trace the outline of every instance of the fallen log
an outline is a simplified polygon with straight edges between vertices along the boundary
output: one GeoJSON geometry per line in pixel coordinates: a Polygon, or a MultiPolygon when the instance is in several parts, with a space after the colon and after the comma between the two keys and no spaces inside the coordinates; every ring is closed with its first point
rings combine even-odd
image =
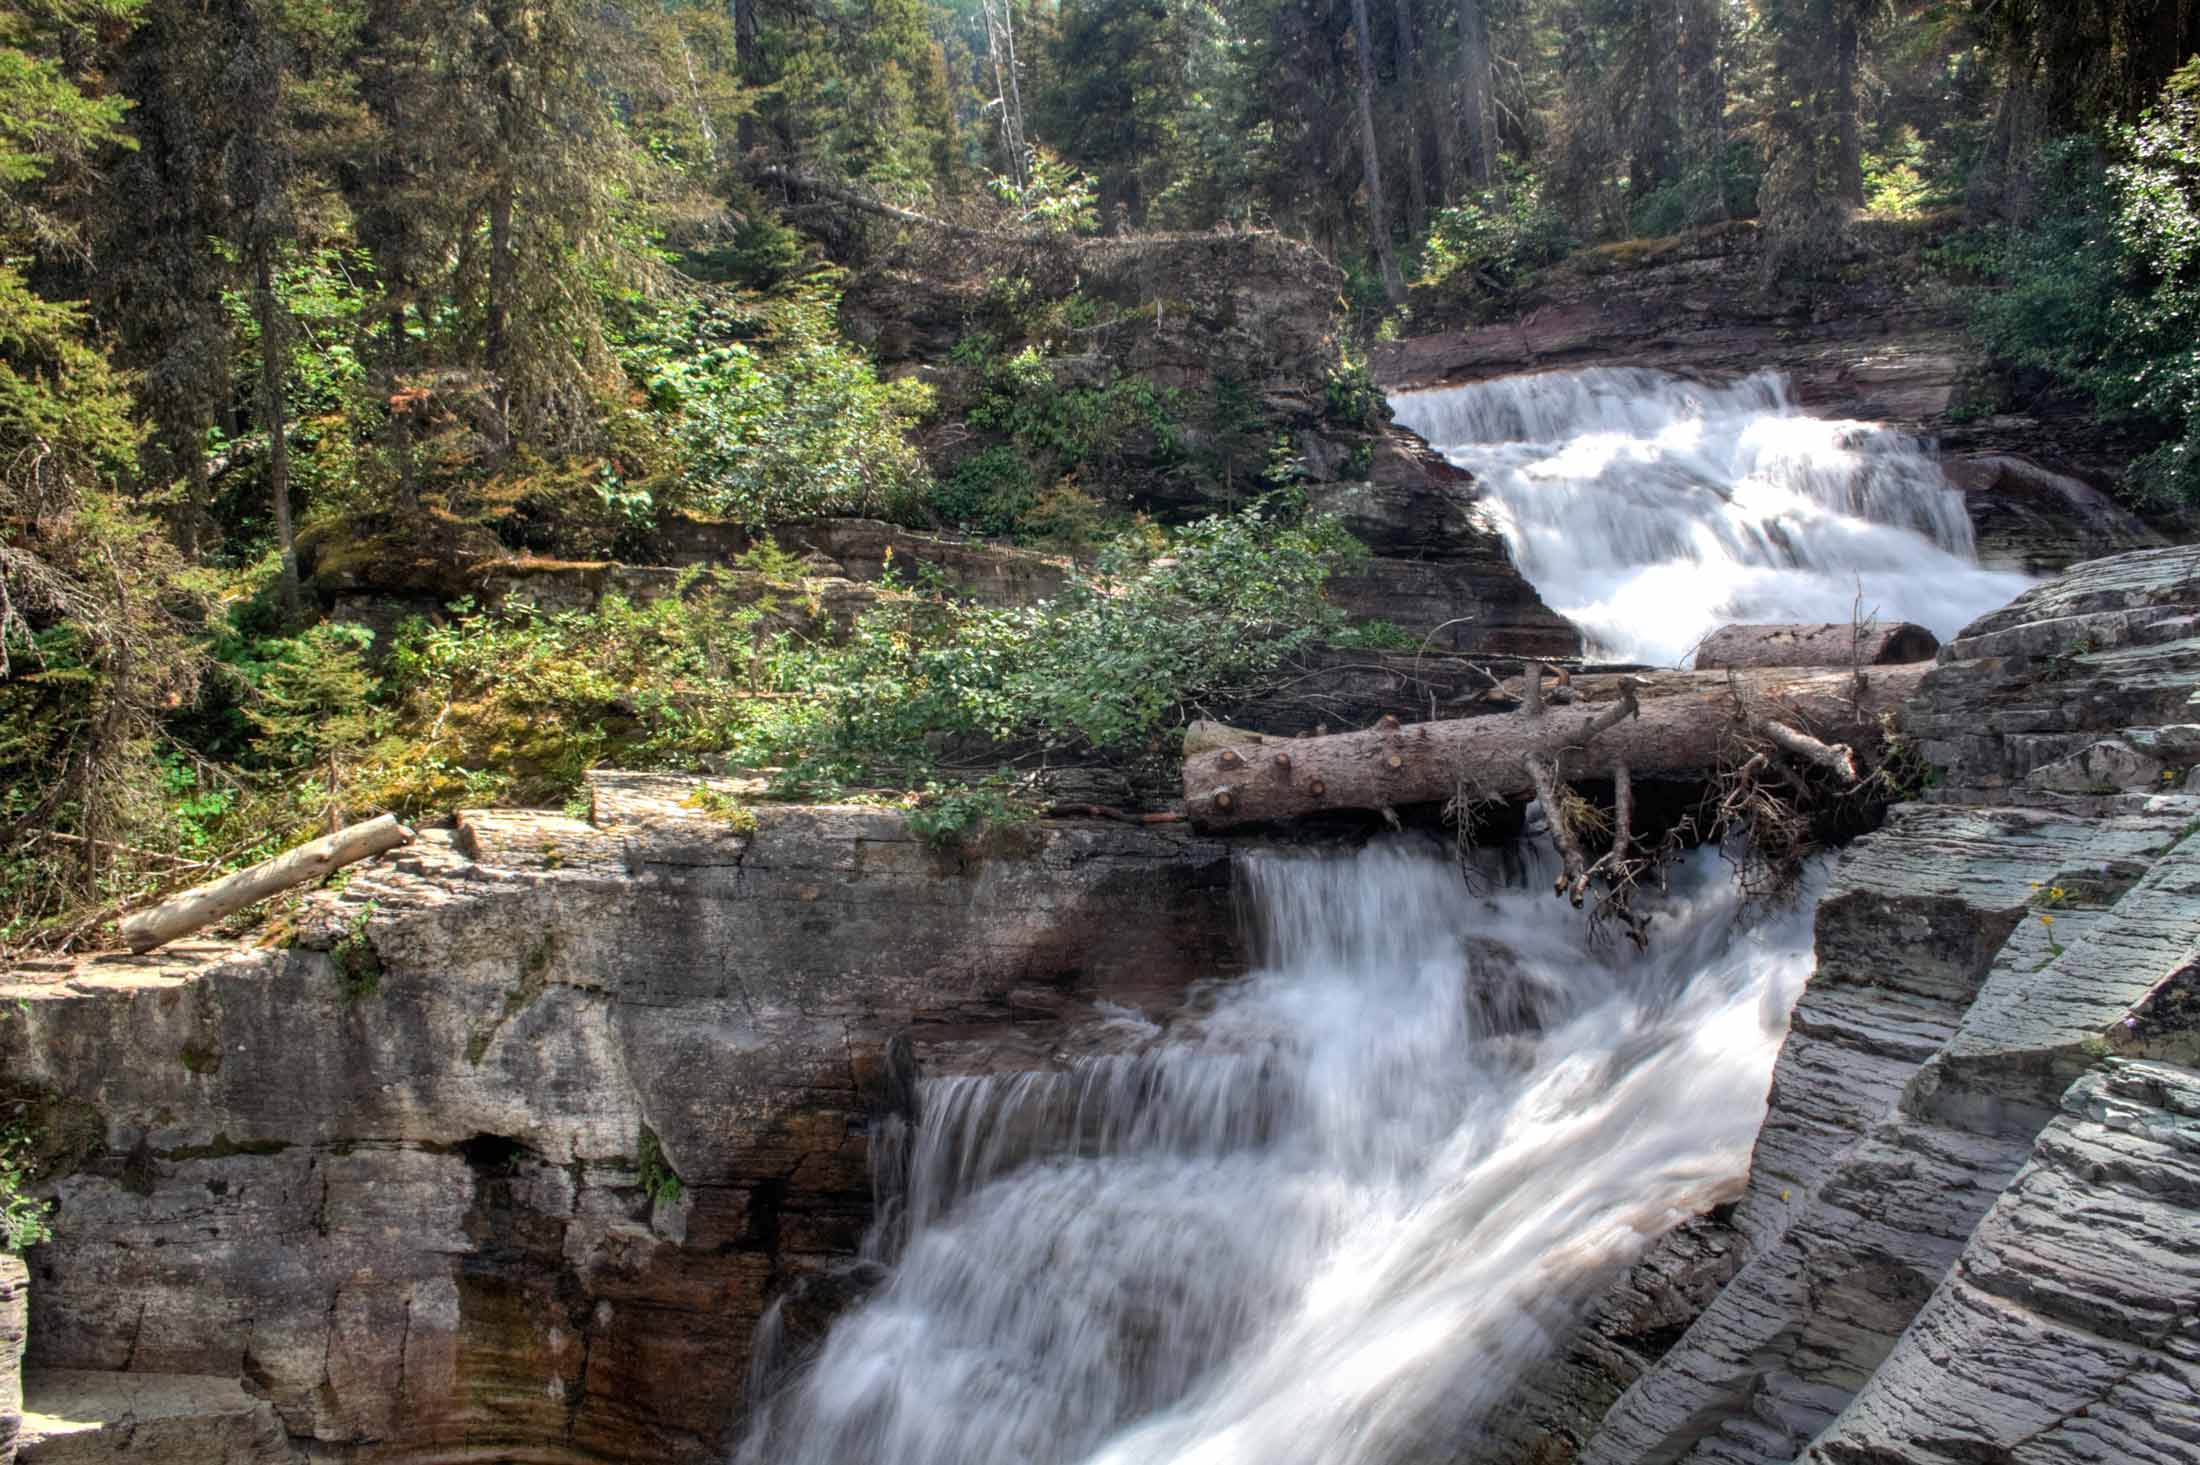
{"type": "Polygon", "coordinates": [[[1727,625],[1712,632],[1697,648],[1694,664],[1698,670],[1763,667],[1841,667],[1908,664],[1930,660],[1940,648],[1939,640],[1928,630],[1912,623],[1873,621],[1857,623],[1727,625]]]}
{"type": "Polygon", "coordinates": [[[1736,740],[1761,741],[1774,723],[1793,749],[1812,742],[1837,764],[1849,744],[1876,740],[1883,715],[1895,712],[1931,668],[1919,665],[1858,671],[1752,671],[1572,678],[1572,703],[1544,707],[1532,687],[1526,708],[1507,714],[1409,725],[1387,719],[1363,732],[1212,747],[1186,757],[1183,774],[1185,808],[1200,828],[1221,829],[1336,810],[1379,811],[1404,805],[1448,801],[1464,790],[1481,799],[1524,797],[1536,792],[1535,760],[1544,760],[1553,780],[1600,778],[1624,764],[1633,778],[1713,774],[1736,740]]]}
{"type": "Polygon", "coordinates": [[[386,815],[346,828],[214,882],[191,889],[150,910],[127,917],[121,924],[121,935],[132,952],[143,953],[198,930],[252,904],[300,884],[321,879],[336,870],[411,842],[414,835],[393,816],[386,815]]]}

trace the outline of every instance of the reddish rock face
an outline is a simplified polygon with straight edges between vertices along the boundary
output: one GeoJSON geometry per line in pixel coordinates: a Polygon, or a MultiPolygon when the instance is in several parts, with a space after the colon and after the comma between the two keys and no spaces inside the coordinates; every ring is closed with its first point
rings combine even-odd
{"type": "Polygon", "coordinates": [[[318,897],[298,948],[101,961],[0,989],[24,1017],[0,1026],[0,1074],[95,1116],[89,1151],[58,1184],[57,1240],[33,1257],[31,1365],[241,1378],[271,1403],[290,1435],[365,1462],[723,1460],[742,1415],[751,1342],[767,1302],[799,1278],[853,1256],[870,1215],[869,1128],[906,1101],[907,1073],[883,1057],[897,1033],[933,1068],[1049,1060],[1058,1036],[1103,998],[1157,1010],[1240,961],[1228,852],[1214,841],[1112,825],[1047,824],[988,851],[935,851],[887,811],[766,808],[753,834],[679,808],[695,781],[603,778],[593,822],[514,814],[468,817],[461,830],[364,868],[340,895],[318,897]],[[374,954],[372,978],[346,977],[329,951],[358,933],[374,954]]]}

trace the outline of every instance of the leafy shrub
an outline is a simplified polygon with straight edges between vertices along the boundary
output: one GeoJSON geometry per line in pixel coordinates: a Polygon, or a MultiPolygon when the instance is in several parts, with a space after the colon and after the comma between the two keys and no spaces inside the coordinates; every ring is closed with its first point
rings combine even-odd
{"type": "Polygon", "coordinates": [[[1507,187],[1487,192],[1435,213],[1422,252],[1418,284],[1446,296],[1462,299],[1505,292],[1529,272],[1562,258],[1574,241],[1560,213],[1545,200],[1539,179],[1530,172],[1516,169],[1507,187]]]}
{"type": "Polygon", "coordinates": [[[902,515],[920,497],[925,473],[905,433],[929,403],[929,390],[918,383],[880,381],[870,361],[837,337],[832,294],[811,288],[764,303],[693,305],[656,322],[630,350],[629,370],[643,386],[680,446],[686,492],[708,510],[750,527],[829,514],[902,515]]]}
{"type": "Polygon", "coordinates": [[[2173,77],[2157,106],[2133,124],[2112,129],[2106,159],[2092,140],[2074,136],[2047,145],[2034,161],[2041,211],[2032,226],[1994,238],[2003,284],[1980,297],[1974,327],[2001,362],[2083,389],[2107,412],[2152,423],[2165,441],[2132,468],[2128,484],[2142,498],[2200,500],[2200,61],[2173,77]]]}

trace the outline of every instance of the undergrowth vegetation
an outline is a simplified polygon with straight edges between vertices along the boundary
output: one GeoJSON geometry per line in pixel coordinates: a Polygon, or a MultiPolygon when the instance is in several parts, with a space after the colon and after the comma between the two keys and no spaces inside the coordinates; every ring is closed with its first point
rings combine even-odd
{"type": "MultiPolygon", "coordinates": [[[[1064,758],[1153,767],[1168,756],[1173,730],[1205,706],[1251,693],[1301,645],[1346,631],[1322,590],[1333,569],[1361,550],[1335,524],[1259,505],[1171,530],[1144,521],[1113,537],[1051,599],[1023,608],[978,605],[934,577],[887,574],[851,613],[830,613],[794,559],[767,540],[728,569],[694,568],[653,599],[607,593],[590,609],[545,610],[517,600],[492,612],[465,598],[404,621],[379,640],[364,627],[335,620],[286,635],[267,623],[264,596],[236,599],[211,647],[205,697],[146,746],[145,820],[107,870],[101,893],[116,903],[271,853],[346,820],[385,810],[427,819],[466,805],[562,806],[576,797],[590,768],[763,774],[772,798],[870,798],[910,808],[920,835],[946,841],[980,821],[1010,822],[1028,806],[1027,774],[1064,758]]],[[[113,909],[62,900],[25,860],[0,879],[0,943],[69,935],[113,909]]],[[[738,828],[754,829],[753,813],[709,792],[697,806],[738,828]]]]}

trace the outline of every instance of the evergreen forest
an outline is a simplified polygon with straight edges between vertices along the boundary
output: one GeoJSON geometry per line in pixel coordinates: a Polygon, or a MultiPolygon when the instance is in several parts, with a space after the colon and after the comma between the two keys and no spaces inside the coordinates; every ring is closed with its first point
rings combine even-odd
{"type": "Polygon", "coordinates": [[[464,805],[582,802],[591,767],[755,773],[760,797],[881,799],[939,840],[1028,812],[1031,769],[1071,760],[1137,771],[1165,758],[1191,712],[1256,684],[1307,644],[1414,645],[1384,622],[1345,623],[1323,588],[1359,551],[1336,520],[1307,512],[1300,450],[1256,391],[1181,392],[1090,348],[1117,320],[1074,261],[1192,235],[1271,236],[1326,260],[1339,282],[1321,417],[1347,438],[1383,419],[1365,352],[1439,323],[1500,318],[1564,260],[1722,229],[1760,240],[1760,289],[1797,305],[1894,250],[1962,301],[2000,410],[2076,400],[2140,444],[2118,493],[2150,513],[2200,499],[2200,10],[2182,0],[726,0],[0,0],[0,954],[100,946],[124,909],[379,811],[430,821],[464,805]],[[824,607],[792,526],[837,516],[1019,545],[1061,569],[1060,590],[1030,604],[983,604],[889,561],[861,605],[824,607]],[[918,280],[953,281],[975,305],[889,367],[853,306],[918,280]],[[612,587],[581,607],[487,596],[485,573],[583,568],[612,587]],[[665,564],[667,539],[709,531],[737,550],[655,595],[622,588],[620,564],[665,564]],[[402,592],[403,614],[361,616],[359,589],[402,592]]]}

